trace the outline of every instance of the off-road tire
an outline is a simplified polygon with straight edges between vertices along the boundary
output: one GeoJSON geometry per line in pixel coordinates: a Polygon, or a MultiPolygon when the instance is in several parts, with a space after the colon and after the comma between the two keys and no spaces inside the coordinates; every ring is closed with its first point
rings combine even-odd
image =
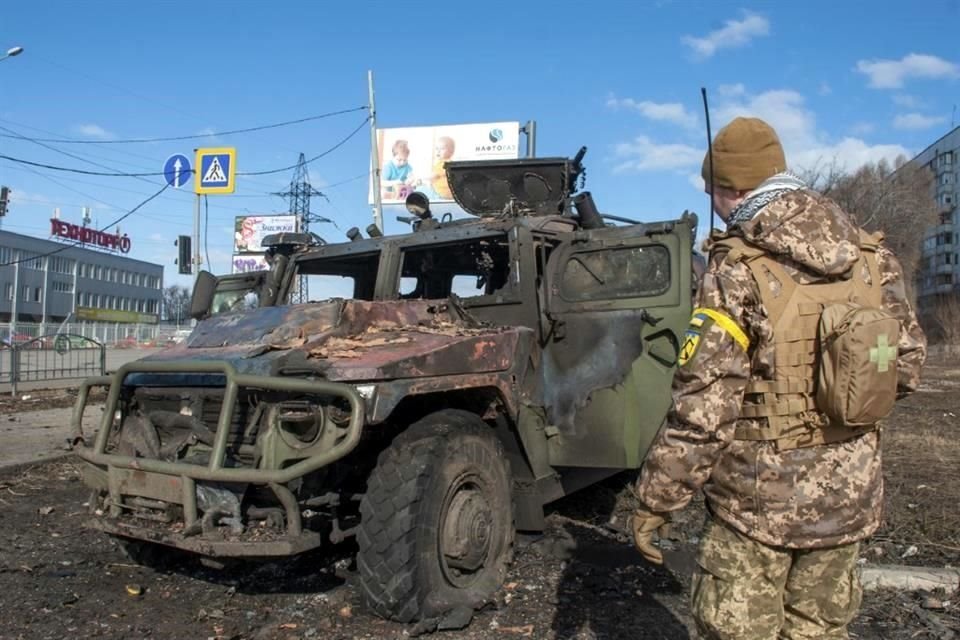
{"type": "Polygon", "coordinates": [[[489,599],[502,583],[512,556],[514,532],[510,468],[502,446],[485,423],[472,413],[456,410],[444,410],[425,417],[400,434],[379,457],[378,464],[369,476],[367,490],[360,504],[361,520],[358,533],[358,565],[362,597],[367,607],[381,617],[404,622],[433,617],[458,606],[477,607],[489,599]],[[468,544],[450,544],[451,539],[466,540],[468,544]],[[444,532],[466,533],[465,537],[448,535],[444,532]]]}

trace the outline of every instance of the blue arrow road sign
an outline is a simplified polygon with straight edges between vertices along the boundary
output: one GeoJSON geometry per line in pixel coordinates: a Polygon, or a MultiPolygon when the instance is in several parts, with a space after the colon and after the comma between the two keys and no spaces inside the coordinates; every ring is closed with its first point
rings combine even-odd
{"type": "Polygon", "coordinates": [[[181,154],[175,154],[166,161],[164,167],[164,175],[166,180],[169,185],[175,188],[179,188],[189,180],[191,175],[191,168],[189,159],[185,156],[181,154]]]}

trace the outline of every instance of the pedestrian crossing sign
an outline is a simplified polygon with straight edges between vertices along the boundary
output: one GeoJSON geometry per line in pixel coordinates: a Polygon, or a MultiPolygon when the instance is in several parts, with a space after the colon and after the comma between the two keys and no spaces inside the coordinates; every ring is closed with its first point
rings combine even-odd
{"type": "Polygon", "coordinates": [[[233,193],[235,189],[236,157],[236,148],[205,148],[196,150],[195,168],[196,172],[194,183],[196,194],[220,194],[233,193]]]}

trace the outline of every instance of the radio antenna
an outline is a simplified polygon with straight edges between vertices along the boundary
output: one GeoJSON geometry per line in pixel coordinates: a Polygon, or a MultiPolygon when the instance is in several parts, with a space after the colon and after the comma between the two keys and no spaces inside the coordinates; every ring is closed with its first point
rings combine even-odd
{"type": "Polygon", "coordinates": [[[701,92],[705,116],[707,139],[710,186],[710,228],[708,236],[713,234],[714,226],[714,218],[715,214],[714,203],[714,190],[715,186],[714,173],[714,167],[712,147],[712,136],[709,112],[706,87],[702,87],[701,92]]]}

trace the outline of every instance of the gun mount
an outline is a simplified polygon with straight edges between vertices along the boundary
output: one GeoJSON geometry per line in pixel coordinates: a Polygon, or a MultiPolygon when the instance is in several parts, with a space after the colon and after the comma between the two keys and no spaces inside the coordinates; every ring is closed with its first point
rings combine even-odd
{"type": "Polygon", "coordinates": [[[454,161],[446,163],[445,167],[447,179],[455,200],[459,206],[469,213],[482,217],[516,216],[523,215],[563,215],[569,208],[569,198],[576,189],[577,178],[585,173],[581,162],[587,147],[582,147],[575,158],[528,158],[513,160],[467,161],[454,161]]]}

